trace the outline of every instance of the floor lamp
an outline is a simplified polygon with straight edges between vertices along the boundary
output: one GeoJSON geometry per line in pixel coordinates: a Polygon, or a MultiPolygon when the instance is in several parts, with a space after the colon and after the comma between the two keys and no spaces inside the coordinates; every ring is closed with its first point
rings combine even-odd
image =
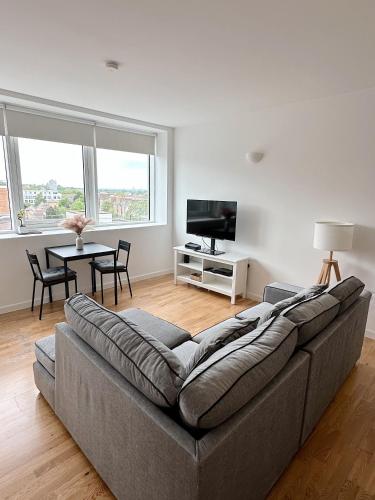
{"type": "Polygon", "coordinates": [[[350,223],[327,221],[317,221],[314,226],[314,240],[313,245],[316,249],[329,251],[329,259],[323,259],[322,268],[318,278],[318,284],[329,284],[331,275],[332,267],[335,273],[337,281],[341,281],[341,276],[338,261],[333,258],[333,251],[346,251],[351,249],[352,245],[354,228],[354,224],[350,223]]]}

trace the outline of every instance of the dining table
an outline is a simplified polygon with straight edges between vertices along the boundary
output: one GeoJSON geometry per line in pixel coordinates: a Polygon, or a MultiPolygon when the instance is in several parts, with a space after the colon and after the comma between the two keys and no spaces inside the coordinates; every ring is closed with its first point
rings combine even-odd
{"type": "MultiPolygon", "coordinates": [[[[45,252],[47,268],[50,268],[50,257],[53,257],[63,262],[66,277],[67,276],[68,270],[68,262],[86,259],[90,259],[94,262],[97,257],[108,256],[113,256],[114,262],[114,284],[115,304],[118,305],[117,274],[116,266],[117,264],[116,259],[117,249],[105,245],[92,242],[84,243],[83,249],[78,250],[75,245],[67,245],[48,247],[45,248],[45,252]]],[[[95,272],[92,268],[91,274],[92,286],[92,290],[96,292],[96,281],[95,272]]],[[[65,294],[67,299],[69,296],[69,288],[68,281],[65,281],[65,294]]]]}

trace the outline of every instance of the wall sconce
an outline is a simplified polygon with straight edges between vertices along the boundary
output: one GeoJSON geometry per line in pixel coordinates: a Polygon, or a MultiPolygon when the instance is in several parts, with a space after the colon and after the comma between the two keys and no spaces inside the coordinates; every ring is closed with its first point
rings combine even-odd
{"type": "Polygon", "coordinates": [[[247,162],[257,164],[255,163],[259,163],[263,158],[265,153],[261,152],[247,152],[245,156],[247,162]]]}

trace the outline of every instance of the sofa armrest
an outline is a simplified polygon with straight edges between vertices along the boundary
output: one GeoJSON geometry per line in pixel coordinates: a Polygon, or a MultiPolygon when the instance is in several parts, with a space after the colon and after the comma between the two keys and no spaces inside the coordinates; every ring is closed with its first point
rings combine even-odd
{"type": "Polygon", "coordinates": [[[263,301],[269,303],[274,304],[280,301],[291,297],[295,295],[300,292],[304,288],[297,286],[284,283],[275,282],[268,285],[264,288],[263,301]]]}
{"type": "Polygon", "coordinates": [[[61,323],[57,326],[56,345],[56,414],[113,493],[116,498],[127,499],[164,499],[195,500],[198,482],[196,439],[164,411],[149,400],[87,344],[66,323],[61,323]]]}

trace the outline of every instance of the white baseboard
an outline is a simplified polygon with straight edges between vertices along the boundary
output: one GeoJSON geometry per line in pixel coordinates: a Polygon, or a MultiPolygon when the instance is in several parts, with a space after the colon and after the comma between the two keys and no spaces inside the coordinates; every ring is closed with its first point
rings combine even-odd
{"type": "MultiPolygon", "coordinates": [[[[134,282],[140,281],[151,278],[158,277],[170,274],[173,274],[173,269],[165,269],[167,270],[163,270],[141,275],[131,276],[131,281],[134,282]]],[[[109,283],[108,285],[109,287],[113,286],[113,284],[109,283]]]]}
{"type": "Polygon", "coordinates": [[[371,339],[374,339],[375,341],[375,331],[370,329],[366,329],[365,334],[365,336],[371,339]]]}
{"type": "MultiPolygon", "coordinates": [[[[25,309],[31,308],[31,298],[28,300],[12,304],[5,305],[0,307],[0,314],[4,314],[10,312],[25,309]]],[[[170,274],[174,272],[171,268],[166,270],[162,270],[146,274],[131,276],[131,283],[170,274]]],[[[113,288],[113,281],[103,281],[103,289],[113,288]]],[[[66,298],[63,292],[54,295],[54,300],[62,300],[66,298]]],[[[85,289],[79,290],[85,293],[91,293],[91,288],[89,289],[85,289]]],[[[35,306],[40,305],[40,299],[36,297],[35,302],[35,306]]],[[[45,304],[48,300],[48,294],[45,294],[45,304]]]]}

